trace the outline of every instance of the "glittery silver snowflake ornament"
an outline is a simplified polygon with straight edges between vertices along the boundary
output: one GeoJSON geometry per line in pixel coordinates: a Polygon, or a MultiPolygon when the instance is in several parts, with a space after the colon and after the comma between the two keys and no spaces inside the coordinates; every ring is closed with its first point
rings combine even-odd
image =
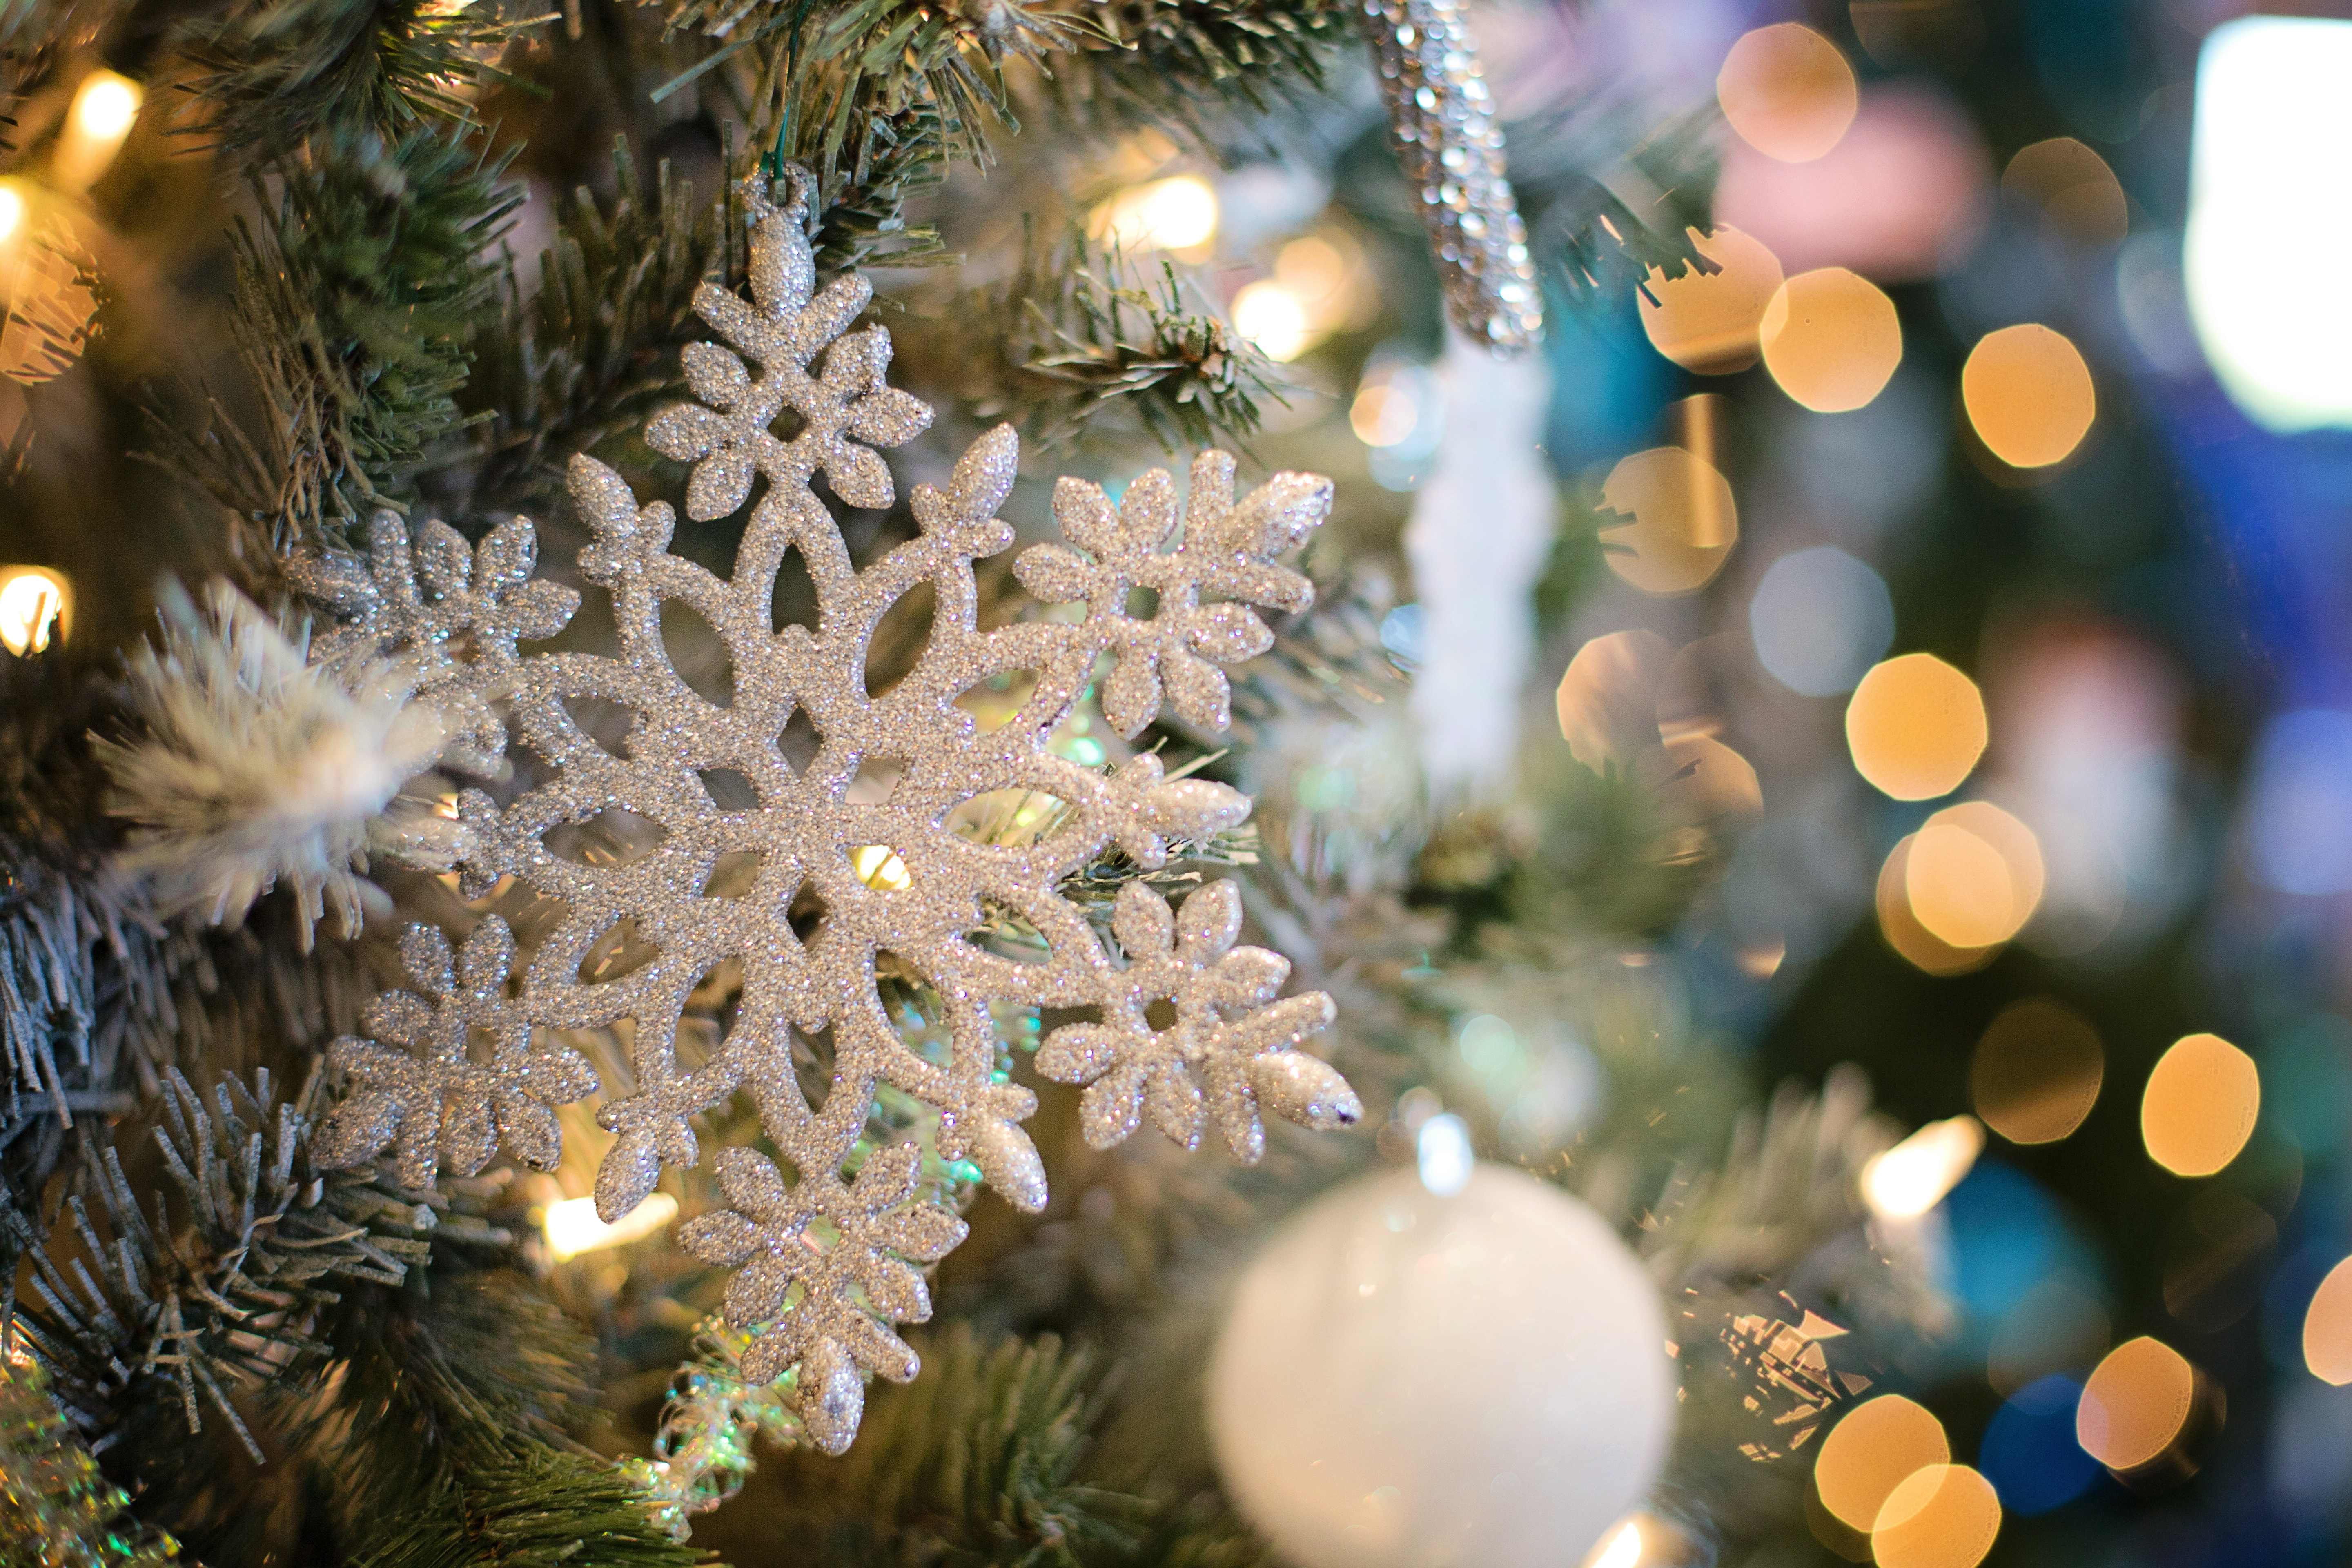
{"type": "Polygon", "coordinates": [[[664,1168],[699,1162],[696,1119],[747,1089],[782,1164],[737,1147],[717,1156],[729,1208],[689,1220],[679,1239],[697,1257],[731,1268],[728,1319],[756,1336],[745,1364],[760,1379],[793,1371],[810,1437],[836,1453],[855,1436],[866,1373],[904,1380],[917,1361],[890,1326],[929,1314],[919,1270],[961,1240],[962,1221],[920,1196],[915,1145],[860,1143],[885,1085],[935,1110],[937,1146],[1025,1211],[1043,1207],[1046,1177],[1022,1123],[1035,1098],[1001,1072],[992,1005],[1092,1011],[1046,1037],[1038,1062],[1046,1076],[1086,1085],[1085,1135],[1106,1148],[1135,1131],[1141,1114],[1189,1147],[1212,1116],[1241,1159],[1262,1152],[1261,1109],[1326,1130],[1361,1114],[1343,1078],[1300,1046],[1332,1017],[1320,993],[1276,1000],[1288,966],[1277,954],[1239,946],[1240,895],[1230,882],[1202,887],[1175,909],[1139,882],[1120,892],[1107,942],[1063,887],[1114,845],[1143,868],[1246,817],[1251,802],[1224,784],[1169,777],[1151,754],[1098,771],[1047,749],[1106,661],[1104,716],[1131,736],[1170,705],[1191,724],[1223,727],[1230,700],[1223,668],[1265,650],[1272,636],[1253,607],[1305,609],[1310,584],[1276,562],[1328,514],[1328,481],[1286,473],[1236,500],[1232,458],[1202,454],[1181,504],[1167,472],[1147,473],[1116,504],[1097,487],[1065,479],[1054,500],[1069,544],[1028,549],[1014,570],[1039,599],[1084,606],[1079,618],[978,629],[974,562],[1013,542],[996,512],[1016,477],[1016,437],[999,426],[909,500],[919,534],[859,571],[814,482],[861,508],[892,504],[893,477],[877,452],[923,430],[930,410],[885,382],[890,338],[879,325],[851,331],[872,291],[854,274],[816,289],[799,174],[783,208],[753,188],[750,300],[706,284],[695,309],[727,342],[686,351],[693,403],[657,416],[646,432],[656,449],[694,465],[685,504],[696,520],[730,515],[765,480],[728,578],[667,551],[676,517],[589,457],[573,459],[569,489],[594,535],[577,556],[581,576],[612,595],[618,654],[518,651],[568,622],[577,595],[534,577],[531,524],[504,523],[470,552],[451,530],[378,519],[370,558],[313,563],[312,595],[342,619],[314,657],[400,661],[465,741],[443,763],[492,775],[513,742],[537,754],[543,779],[502,805],[478,788],[460,793],[461,889],[477,897],[510,876],[569,911],[525,958],[504,923],[486,918],[457,949],[420,927],[402,945],[416,989],[387,994],[331,1054],[352,1088],[317,1140],[322,1164],[358,1163],[393,1146],[407,1180],[477,1171],[500,1150],[543,1169],[561,1154],[552,1107],[598,1092],[594,1074],[558,1034],[632,1021],[633,1077],[597,1112],[615,1135],[594,1184],[598,1213],[614,1221],[647,1196],[664,1168]],[[926,583],[936,605],[924,653],[888,690],[866,689],[866,648],[885,612],[926,583]],[[712,627],[732,664],[729,700],[701,697],[670,664],[659,621],[676,600],[712,627]],[[632,859],[584,863],[551,848],[550,835],[620,808],[658,826],[659,841],[632,859]],[[1024,790],[1063,803],[1043,837],[1007,845],[970,833],[971,802],[1024,790]],[[688,994],[722,963],[743,976],[732,1026],[714,1050],[680,1052],[688,994]],[[944,1029],[901,1030],[877,987],[882,971],[916,973],[939,998],[944,1029]],[[816,626],[772,625],[775,578],[796,549],[816,589],[816,626]],[[1010,719],[983,730],[958,697],[1010,679],[1028,688],[1010,719]],[[583,699],[619,705],[634,721],[618,752],[598,744],[572,711],[583,699]],[[832,1080],[820,1097],[804,1094],[793,1061],[829,1034],[832,1080]],[[625,925],[649,959],[612,977],[591,959],[625,925]],[[1037,933],[1036,952],[993,950],[980,933],[1008,917],[1037,933]],[[756,805],[724,805],[707,780],[722,770],[749,782],[756,805]],[[799,716],[821,741],[797,769],[781,742],[799,716]],[[849,787],[874,763],[898,767],[886,799],[849,787]],[[1149,616],[1129,614],[1135,587],[1155,590],[1149,616]]]}

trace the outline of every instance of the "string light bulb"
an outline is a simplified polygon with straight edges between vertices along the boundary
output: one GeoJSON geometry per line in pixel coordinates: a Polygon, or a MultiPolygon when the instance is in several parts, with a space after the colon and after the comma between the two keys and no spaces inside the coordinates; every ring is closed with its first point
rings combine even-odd
{"type": "Polygon", "coordinates": [[[61,574],[41,567],[19,566],[0,568],[0,644],[18,657],[47,651],[53,643],[63,643],[70,628],[71,590],[61,574]]]}
{"type": "Polygon", "coordinates": [[[1127,252],[1155,249],[1181,253],[1203,250],[1214,237],[1221,219],[1217,193],[1205,180],[1194,175],[1181,175],[1137,186],[1108,200],[1097,208],[1090,227],[1097,239],[1127,252]]]}
{"type": "Polygon", "coordinates": [[[51,179],[62,189],[75,193],[86,190],[108,171],[134,124],[143,100],[143,91],[138,84],[110,70],[92,70],[78,87],[53,160],[51,179]]]}
{"type": "Polygon", "coordinates": [[[1983,1146],[1983,1129],[1973,1117],[1963,1115],[1926,1125],[1866,1163],[1860,1177],[1864,1196],[1873,1214],[1880,1218],[1914,1219],[1929,1212],[1968,1174],[1983,1146]]]}
{"type": "Polygon", "coordinates": [[[1614,1531],[1604,1537],[1605,1544],[1590,1561],[1590,1568],[1636,1568],[1642,1560],[1643,1543],[1638,1521],[1629,1521],[1614,1531]]]}
{"type": "Polygon", "coordinates": [[[551,1253],[560,1262],[590,1251],[618,1246],[648,1236],[669,1223],[678,1212],[677,1201],[668,1194],[655,1193],[616,1222],[607,1225],[597,1216],[593,1197],[565,1199],[549,1205],[542,1214],[542,1232],[551,1253]]]}
{"type": "Polygon", "coordinates": [[[1244,286],[1234,299],[1232,312],[1235,331],[1276,362],[1286,363],[1294,360],[1314,342],[1318,335],[1302,301],[1280,281],[1262,279],[1244,286]]]}

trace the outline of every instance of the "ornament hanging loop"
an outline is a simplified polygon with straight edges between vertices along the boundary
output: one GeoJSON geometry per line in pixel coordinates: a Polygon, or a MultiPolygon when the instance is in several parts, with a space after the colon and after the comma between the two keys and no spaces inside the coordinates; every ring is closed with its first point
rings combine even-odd
{"type": "Polygon", "coordinates": [[[1464,333],[1507,357],[1522,352],[1542,340],[1542,300],[1514,193],[1506,174],[1505,142],[1458,0],[1362,0],[1359,17],[1374,49],[1390,121],[1391,144],[1418,202],[1439,268],[1450,319],[1464,333]]]}

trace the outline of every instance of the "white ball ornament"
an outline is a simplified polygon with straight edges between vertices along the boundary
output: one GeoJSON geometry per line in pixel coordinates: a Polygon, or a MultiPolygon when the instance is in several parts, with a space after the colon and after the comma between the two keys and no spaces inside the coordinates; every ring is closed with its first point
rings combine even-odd
{"type": "Polygon", "coordinates": [[[1603,1533],[1650,1494],[1675,1425],[1675,1383],[1658,1291],[1613,1229],[1573,1196],[1517,1169],[1482,1162],[1431,1186],[1412,1169],[1359,1179],[1323,1196],[1286,1224],[1245,1270],[1211,1356],[1207,1418],[1219,1474],[1242,1511],[1299,1568],[1575,1568],[1603,1533]]]}

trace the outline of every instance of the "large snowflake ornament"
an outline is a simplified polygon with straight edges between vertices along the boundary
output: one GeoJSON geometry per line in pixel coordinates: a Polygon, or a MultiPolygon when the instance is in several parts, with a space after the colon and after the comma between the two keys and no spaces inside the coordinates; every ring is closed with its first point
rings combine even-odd
{"type": "Polygon", "coordinates": [[[727,579],[667,551],[675,518],[592,458],[574,458],[569,488],[594,534],[577,557],[582,576],[612,595],[619,654],[519,651],[569,621],[577,595],[534,577],[531,524],[505,523],[470,552],[454,531],[379,519],[370,558],[314,563],[312,593],[342,619],[316,657],[404,661],[418,696],[442,705],[463,742],[444,762],[488,774],[516,740],[542,760],[544,778],[502,806],[479,789],[461,794],[462,887],[478,895],[510,875],[569,911],[519,966],[512,933],[489,918],[457,949],[420,927],[402,945],[418,990],[388,994],[331,1057],[355,1087],[319,1138],[325,1163],[356,1163],[394,1145],[407,1180],[476,1171],[500,1149],[543,1168],[561,1152],[551,1107],[596,1092],[594,1076],[558,1035],[632,1020],[634,1081],[598,1111],[614,1139],[596,1179],[597,1210],[613,1221],[647,1196],[663,1168],[698,1163],[696,1118],[747,1089],[783,1166],[740,1148],[717,1157],[730,1207],[689,1221],[680,1240],[704,1260],[733,1267],[728,1317],[757,1336],[746,1363],[764,1378],[793,1369],[811,1436],[836,1452],[855,1435],[866,1372],[903,1380],[917,1363],[888,1325],[929,1315],[919,1272],[961,1239],[961,1221],[919,1197],[915,1147],[859,1144],[884,1085],[935,1109],[940,1151],[1031,1212],[1047,1196],[1040,1157],[1021,1126],[1035,1099],[1002,1074],[992,1004],[1093,1012],[1049,1034],[1037,1059],[1048,1077],[1086,1084],[1085,1135],[1106,1148],[1135,1131],[1141,1113],[1189,1147],[1213,1115],[1237,1156],[1258,1157],[1261,1106],[1313,1128],[1352,1123],[1360,1107],[1340,1075],[1299,1047],[1332,1016],[1321,994],[1276,1000],[1288,966],[1277,954],[1238,946],[1238,889],[1217,882],[1171,906],[1139,882],[1119,894],[1108,942],[1063,885],[1114,844],[1144,868],[1247,816],[1247,797],[1214,782],[1169,778],[1152,755],[1098,771],[1047,750],[1108,658],[1104,715],[1132,736],[1170,703],[1190,723],[1225,723],[1225,666],[1264,651],[1271,636],[1250,605],[1303,609],[1311,588],[1275,561],[1328,514],[1328,481],[1284,473],[1236,501],[1230,457],[1203,454],[1182,507],[1166,472],[1147,473],[1114,505],[1098,487],[1064,479],[1054,501],[1070,544],[1032,547],[1014,569],[1042,600],[1084,605],[1082,618],[978,629],[974,560],[1009,548],[1013,531],[995,517],[1018,466],[1009,426],[982,436],[942,486],[910,496],[919,535],[857,571],[814,480],[856,506],[889,505],[893,479],[877,451],[919,433],[930,411],[884,381],[890,340],[879,325],[850,333],[872,291],[854,275],[816,291],[799,183],[787,207],[752,190],[751,300],[706,284],[696,309],[730,344],[686,351],[695,405],[663,413],[646,429],[656,448],[694,465],[686,506],[697,520],[729,515],[766,480],[727,579]],[[866,689],[866,648],[884,613],[922,584],[935,595],[929,640],[909,673],[884,692],[866,689]],[[731,699],[706,700],[673,668],[660,630],[667,602],[687,605],[715,631],[731,663],[731,699]],[[583,863],[550,848],[551,835],[618,808],[658,826],[659,842],[633,859],[583,863]],[[973,836],[967,802],[1024,790],[1065,803],[1043,838],[1009,845],[973,836]],[[734,1021],[715,1049],[680,1051],[680,1017],[696,986],[723,963],[742,975],[734,1021]],[[945,1030],[901,1034],[877,990],[877,972],[916,973],[940,997],[945,1030]],[[798,550],[817,592],[816,626],[772,625],[774,584],[788,550],[798,550]],[[1008,679],[1029,686],[1011,719],[982,730],[958,697],[1008,679]],[[634,718],[617,754],[592,738],[574,708],[604,702],[634,718]],[[1042,957],[988,947],[978,933],[1010,918],[1034,930],[1042,957]],[[794,1073],[795,1035],[804,1058],[829,1036],[831,1084],[812,1097],[794,1073]],[[820,740],[798,769],[781,742],[798,714],[820,740]],[[643,960],[628,969],[596,962],[624,928],[643,960]],[[850,786],[874,763],[898,769],[886,798],[850,786]],[[1156,593],[1147,619],[1129,614],[1136,587],[1156,593]]]}

